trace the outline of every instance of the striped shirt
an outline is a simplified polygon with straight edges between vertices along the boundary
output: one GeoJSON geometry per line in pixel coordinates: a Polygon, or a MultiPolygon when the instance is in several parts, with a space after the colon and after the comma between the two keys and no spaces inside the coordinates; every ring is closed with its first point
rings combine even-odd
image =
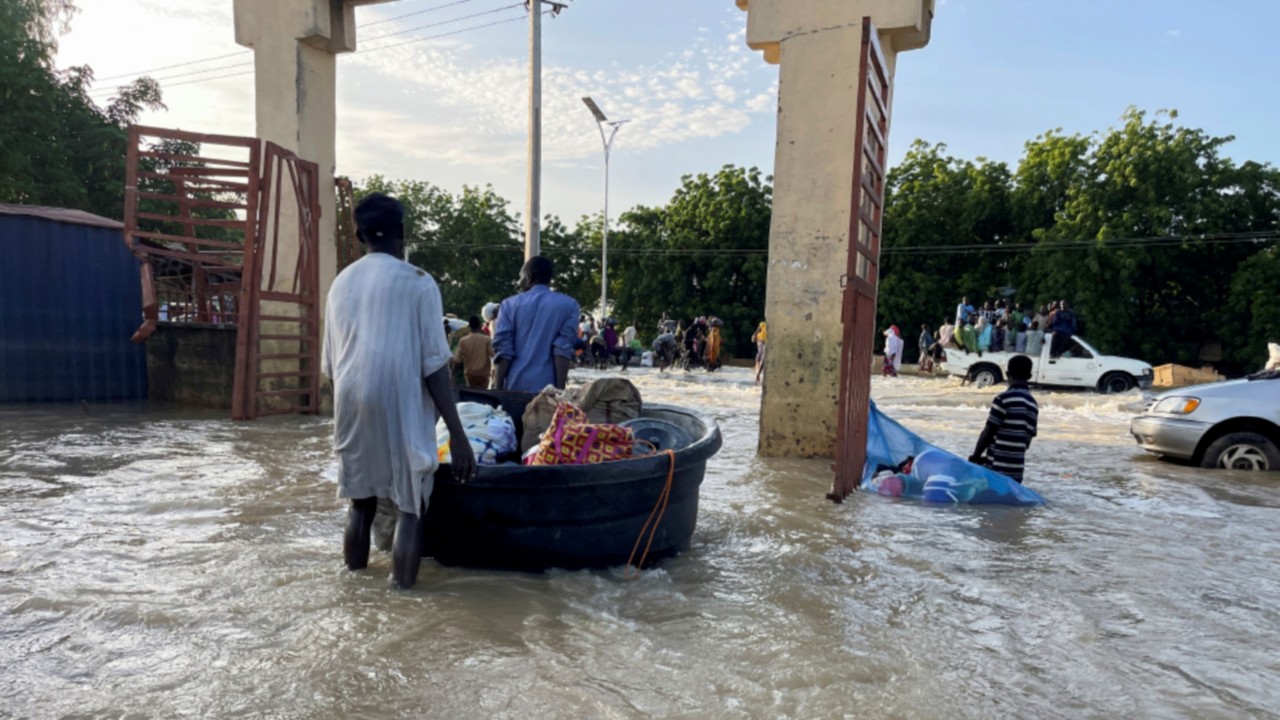
{"type": "Polygon", "coordinates": [[[986,451],[992,469],[1020,483],[1023,479],[1026,450],[1037,433],[1038,405],[1025,384],[1015,384],[994,398],[987,421],[988,427],[995,430],[995,439],[986,451]]]}

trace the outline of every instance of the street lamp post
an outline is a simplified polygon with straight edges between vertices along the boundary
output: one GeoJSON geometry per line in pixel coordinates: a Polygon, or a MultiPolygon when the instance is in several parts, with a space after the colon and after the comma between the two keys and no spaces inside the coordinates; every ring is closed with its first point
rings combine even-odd
{"type": "Polygon", "coordinates": [[[615,137],[621,126],[630,120],[609,121],[594,101],[589,96],[581,99],[591,112],[596,120],[603,146],[605,179],[604,190],[604,211],[602,241],[602,269],[600,314],[602,319],[607,313],[607,281],[608,226],[609,218],[608,207],[609,185],[609,160],[611,148],[615,137]],[[607,136],[604,129],[605,125],[611,126],[611,130],[607,136]]]}

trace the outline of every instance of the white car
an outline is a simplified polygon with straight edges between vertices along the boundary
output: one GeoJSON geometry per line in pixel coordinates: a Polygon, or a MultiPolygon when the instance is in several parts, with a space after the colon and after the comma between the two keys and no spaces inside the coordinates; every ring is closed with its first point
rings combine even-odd
{"type": "MultiPolygon", "coordinates": [[[[1030,383],[1036,385],[1093,389],[1105,393],[1123,393],[1136,387],[1149,388],[1154,380],[1154,370],[1149,364],[1139,360],[1103,355],[1078,336],[1070,339],[1061,357],[1051,359],[1052,333],[1045,337],[1044,345],[1039,358],[1032,357],[1033,365],[1030,383]]],[[[966,378],[982,388],[1002,381],[1006,374],[1009,361],[1020,353],[1002,351],[978,353],[956,348],[947,348],[944,368],[948,373],[966,378]]]]}
{"type": "Polygon", "coordinates": [[[1224,468],[1242,470],[1280,470],[1280,378],[1263,373],[1251,378],[1175,389],[1158,396],[1144,413],[1131,421],[1131,432],[1142,449],[1155,455],[1194,462],[1206,468],[1224,468]]]}

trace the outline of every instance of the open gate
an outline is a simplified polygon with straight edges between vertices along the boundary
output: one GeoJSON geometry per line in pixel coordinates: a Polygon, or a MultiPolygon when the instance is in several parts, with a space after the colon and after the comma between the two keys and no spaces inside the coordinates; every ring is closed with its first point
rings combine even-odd
{"type": "Polygon", "coordinates": [[[141,263],[143,321],[132,339],[140,344],[155,331],[158,321],[194,323],[228,327],[237,326],[244,251],[254,232],[258,187],[260,142],[252,138],[204,134],[134,125],[129,128],[124,211],[126,245],[141,263]]]}
{"type": "Polygon", "coordinates": [[[256,228],[251,252],[246,252],[240,303],[245,317],[256,321],[242,323],[237,338],[235,380],[232,403],[232,419],[245,420],[265,415],[318,412],[319,404],[320,332],[319,301],[319,166],[269,141],[264,146],[256,228]],[[296,237],[296,243],[281,246],[281,235],[296,237]]]}
{"type": "Polygon", "coordinates": [[[319,314],[319,167],[276,145],[256,138],[204,134],[132,125],[129,130],[125,196],[125,242],[141,263],[143,321],[132,340],[143,343],[161,321],[236,329],[236,353],[231,403],[233,419],[249,419],[270,414],[318,412],[319,402],[320,319],[319,314]],[[281,236],[297,240],[281,245],[281,236]]]}
{"type": "Polygon", "coordinates": [[[856,489],[861,480],[865,463],[870,402],[870,375],[875,341],[878,270],[884,197],[886,155],[891,85],[875,27],[869,17],[863,17],[856,116],[855,149],[847,269],[842,278],[842,337],[835,475],[829,499],[840,502],[856,489]]]}

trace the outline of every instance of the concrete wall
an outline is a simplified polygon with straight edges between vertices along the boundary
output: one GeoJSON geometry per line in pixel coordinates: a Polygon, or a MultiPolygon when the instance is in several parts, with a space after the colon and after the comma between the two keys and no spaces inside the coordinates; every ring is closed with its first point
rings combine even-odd
{"type": "Polygon", "coordinates": [[[211,408],[230,408],[233,388],[237,329],[206,325],[192,325],[161,322],[146,342],[147,377],[150,400],[211,408]]]}

